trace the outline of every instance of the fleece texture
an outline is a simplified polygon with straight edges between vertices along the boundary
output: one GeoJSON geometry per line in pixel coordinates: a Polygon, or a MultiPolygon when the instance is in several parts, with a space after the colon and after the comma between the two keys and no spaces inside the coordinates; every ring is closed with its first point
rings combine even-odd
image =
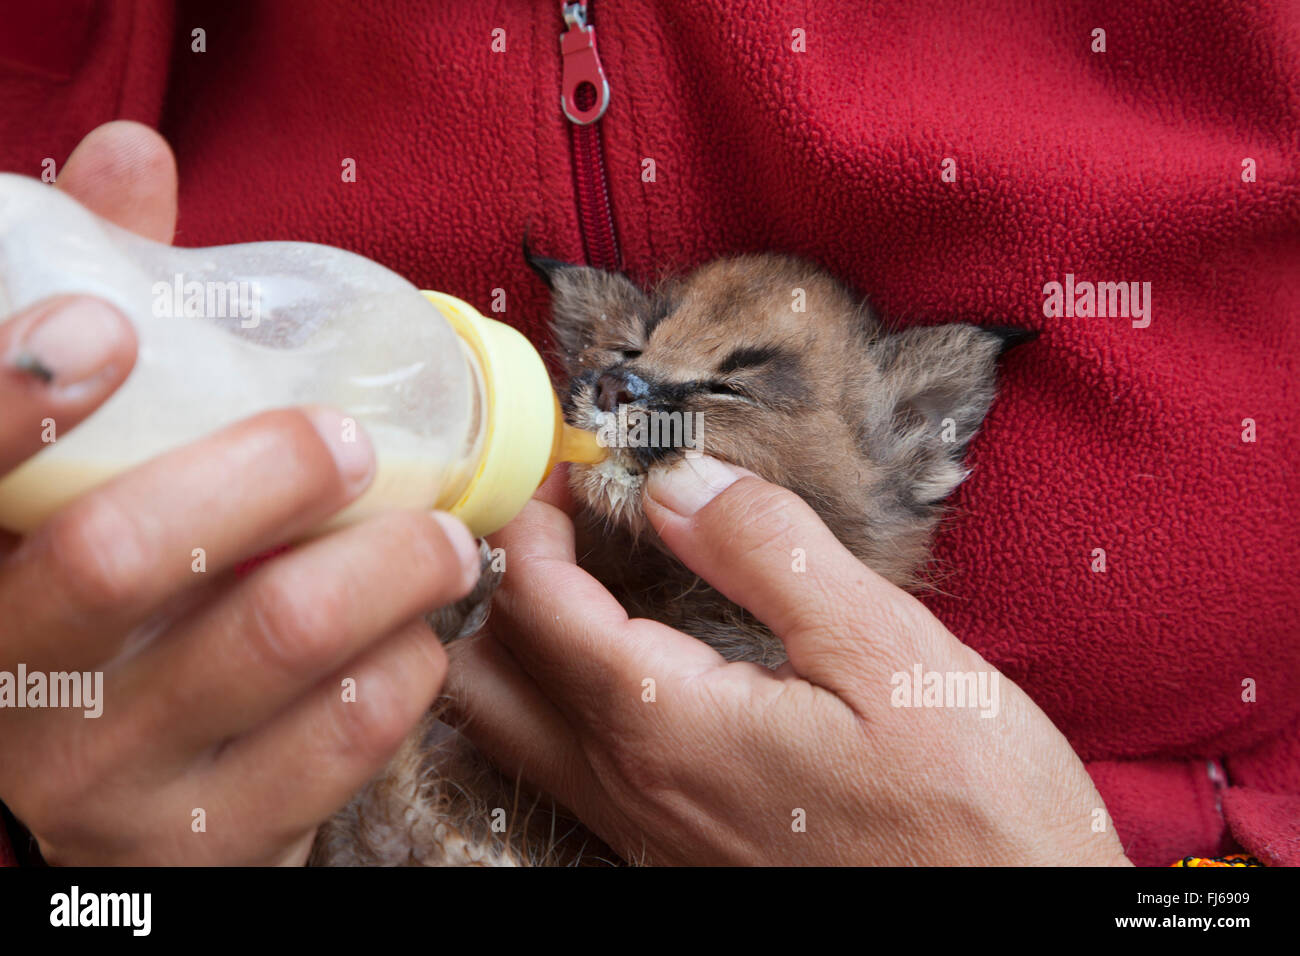
{"type": "MultiPolygon", "coordinates": [[[[924,599],[942,621],[1036,699],[1088,764],[1128,853],[1143,865],[1240,846],[1272,863],[1300,863],[1300,517],[1300,393],[1300,8],[1286,0],[976,0],[958,4],[699,0],[596,0],[591,5],[613,99],[601,124],[616,227],[627,272],[640,281],[732,252],[775,250],[805,255],[850,282],[898,325],[961,320],[1041,329],[1042,338],[1007,357],[1001,390],[936,548],[941,591],[924,599]],[[1146,316],[1045,314],[1045,285],[1150,282],[1146,316]]],[[[13,5],[0,37],[0,168],[38,175],[46,157],[61,163],[81,136],[107,119],[132,118],[157,126],[175,145],[181,173],[180,245],[292,238],[341,245],[487,310],[504,289],[507,319],[542,344],[547,298],[518,253],[525,226],[546,255],[582,259],[569,126],[560,109],[560,2],[446,3],[116,3],[83,1],[83,15],[55,19],[44,4],[13,5]]]]}

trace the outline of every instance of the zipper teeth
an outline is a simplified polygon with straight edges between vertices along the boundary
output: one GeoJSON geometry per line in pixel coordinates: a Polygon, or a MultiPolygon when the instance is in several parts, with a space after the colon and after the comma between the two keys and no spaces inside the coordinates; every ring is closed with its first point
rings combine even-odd
{"type": "Polygon", "coordinates": [[[621,266],[621,259],[615,234],[608,180],[603,157],[603,146],[598,122],[587,126],[575,127],[573,131],[576,188],[585,252],[589,264],[605,270],[618,270],[621,266]]]}

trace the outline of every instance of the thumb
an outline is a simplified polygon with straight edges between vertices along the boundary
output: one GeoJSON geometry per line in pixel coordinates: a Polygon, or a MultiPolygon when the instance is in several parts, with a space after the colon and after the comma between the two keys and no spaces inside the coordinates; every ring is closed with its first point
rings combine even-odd
{"type": "Polygon", "coordinates": [[[69,156],[58,177],[57,186],[101,217],[156,242],[171,243],[176,226],[178,185],[176,161],[168,144],[157,132],[137,122],[118,120],[101,125],[86,135],[69,156]]]}
{"type": "Polygon", "coordinates": [[[651,470],[643,503],[649,520],[665,545],[690,569],[732,601],[751,612],[782,640],[796,674],[847,699],[856,706],[863,698],[864,682],[874,687],[907,664],[935,656],[937,637],[947,633],[919,602],[866,567],[840,543],[812,509],[797,495],[739,468],[708,457],[681,460],[673,468],[651,470]]]}

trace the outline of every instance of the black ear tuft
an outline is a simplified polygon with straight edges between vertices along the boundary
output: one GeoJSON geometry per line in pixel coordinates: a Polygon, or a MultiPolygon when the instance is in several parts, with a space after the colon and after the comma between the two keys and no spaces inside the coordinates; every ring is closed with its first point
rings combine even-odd
{"type": "Polygon", "coordinates": [[[982,331],[997,338],[1001,344],[998,353],[999,358],[1017,346],[1036,340],[1042,333],[1038,330],[1026,329],[1008,326],[1001,326],[997,327],[981,327],[982,331]]]}
{"type": "Polygon", "coordinates": [[[560,353],[568,361],[576,361],[578,355],[597,341],[597,328],[626,342],[644,335],[644,324],[652,309],[647,296],[624,274],[536,255],[532,250],[526,229],[522,246],[525,260],[548,287],[550,294],[552,332],[560,353]]]}
{"type": "Polygon", "coordinates": [[[526,230],[522,241],[522,249],[524,257],[530,267],[546,285],[553,292],[555,288],[555,277],[558,272],[565,269],[578,268],[575,264],[537,255],[531,249],[528,229],[526,230]]]}

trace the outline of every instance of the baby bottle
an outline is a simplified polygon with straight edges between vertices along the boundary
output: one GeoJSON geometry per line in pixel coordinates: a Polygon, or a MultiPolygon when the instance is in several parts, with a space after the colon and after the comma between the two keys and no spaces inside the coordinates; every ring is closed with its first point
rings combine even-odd
{"type": "Polygon", "coordinates": [[[393,272],[361,256],[314,243],[268,242],[188,249],[151,242],[102,220],[63,193],[32,178],[0,173],[0,319],[49,296],[80,292],[112,302],[136,326],[138,359],[126,382],[86,420],[63,432],[56,422],[32,422],[47,440],[41,451],[0,480],[0,527],[21,533],[34,528],[64,503],[126,468],[261,410],[306,404],[333,405],[369,436],[377,458],[376,477],[363,495],[317,531],[387,508],[445,509],[460,517],[477,536],[499,529],[521,509],[557,460],[596,462],[605,455],[592,434],[565,425],[542,359],[522,335],[452,296],[419,290],[393,272]]]}

